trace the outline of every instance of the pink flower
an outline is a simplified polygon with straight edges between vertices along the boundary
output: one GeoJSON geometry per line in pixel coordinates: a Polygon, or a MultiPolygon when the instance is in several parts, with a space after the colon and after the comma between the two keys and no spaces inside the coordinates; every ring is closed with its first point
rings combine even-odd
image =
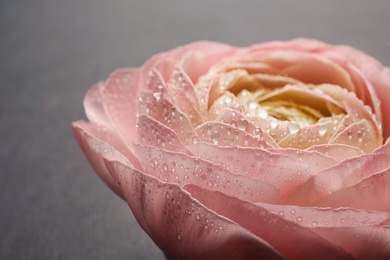
{"type": "Polygon", "coordinates": [[[273,42],[241,48],[210,42],[197,42],[154,56],[140,68],[116,70],[105,82],[99,83],[89,90],[84,99],[84,106],[89,122],[79,121],[73,123],[74,134],[93,168],[108,186],[127,202],[139,223],[161,249],[175,259],[379,259],[390,258],[390,142],[384,142],[390,135],[390,70],[365,54],[347,46],[333,46],[309,39],[298,39],[287,42],[273,42]]]}

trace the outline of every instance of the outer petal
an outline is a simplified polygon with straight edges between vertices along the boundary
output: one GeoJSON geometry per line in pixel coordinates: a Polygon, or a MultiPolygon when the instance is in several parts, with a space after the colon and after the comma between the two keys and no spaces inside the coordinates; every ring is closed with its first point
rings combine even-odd
{"type": "Polygon", "coordinates": [[[162,182],[151,176],[142,173],[118,162],[114,163],[106,162],[112,175],[120,185],[123,194],[139,223],[163,251],[175,259],[268,259],[284,259],[281,255],[266,242],[250,233],[242,227],[209,209],[191,197],[191,195],[175,184],[162,182]]]}
{"type": "Polygon", "coordinates": [[[139,78],[139,69],[121,69],[112,73],[105,83],[105,87],[102,91],[102,98],[105,110],[110,121],[117,132],[128,146],[131,147],[136,135],[136,122],[137,94],[142,85],[138,84],[139,78]]]}
{"type": "Polygon", "coordinates": [[[74,122],[72,126],[75,137],[83,151],[88,160],[95,171],[104,182],[118,195],[123,198],[123,196],[115,181],[110,174],[105,164],[104,159],[105,158],[113,160],[117,160],[127,164],[131,165],[127,158],[126,158],[114,148],[110,145],[96,138],[96,133],[90,124],[82,121],[74,122]]]}
{"type": "Polygon", "coordinates": [[[137,123],[138,137],[137,142],[140,144],[152,146],[174,151],[181,152],[188,154],[190,153],[183,143],[182,143],[177,135],[174,131],[158,121],[147,115],[139,115],[137,123]]]}
{"type": "Polygon", "coordinates": [[[316,208],[314,207],[308,208],[293,206],[262,204],[261,206],[271,211],[285,219],[296,223],[306,228],[319,235],[325,239],[342,247],[346,252],[350,252],[354,259],[387,259],[390,255],[390,227],[382,223],[387,222],[390,213],[384,212],[376,212],[364,210],[358,210],[351,208],[316,208]]]}
{"type": "Polygon", "coordinates": [[[194,155],[203,158],[232,171],[233,173],[250,177],[271,184],[279,189],[283,198],[288,196],[289,192],[299,185],[303,183],[313,175],[317,173],[319,169],[328,163],[329,158],[323,157],[317,153],[302,152],[291,157],[283,154],[273,153],[263,149],[236,147],[219,147],[214,145],[203,143],[199,143],[189,148],[194,155]]]}
{"type": "Polygon", "coordinates": [[[318,236],[306,228],[284,219],[257,205],[242,201],[218,192],[212,192],[192,185],[185,188],[191,193],[191,195],[195,198],[212,210],[213,210],[237,223],[268,242],[285,256],[289,259],[351,259],[349,255],[339,248],[337,244],[332,244],[318,236]]]}
{"type": "Polygon", "coordinates": [[[346,159],[359,156],[363,154],[363,152],[359,148],[352,146],[340,144],[334,144],[330,145],[321,145],[313,146],[308,149],[308,151],[316,151],[321,153],[332,158],[333,159],[337,162],[340,162],[346,159]]]}
{"type": "Polygon", "coordinates": [[[384,171],[389,167],[388,163],[390,159],[388,152],[390,145],[385,145],[371,154],[366,154],[359,157],[355,157],[344,161],[337,165],[321,172],[312,177],[293,191],[288,199],[288,203],[291,204],[306,205],[326,196],[341,189],[355,185],[374,174],[384,171]]]}
{"type": "Polygon", "coordinates": [[[166,182],[172,182],[182,186],[189,184],[193,184],[202,187],[223,192],[240,199],[255,202],[262,202],[275,203],[279,201],[279,191],[273,186],[258,179],[254,179],[247,176],[234,174],[223,168],[205,160],[179,153],[166,151],[152,147],[136,146],[136,153],[142,165],[145,172],[157,178],[166,182]]]}
{"type": "Polygon", "coordinates": [[[372,210],[390,212],[390,189],[389,191],[390,183],[390,167],[389,169],[371,176],[363,180],[359,183],[353,186],[339,190],[325,197],[311,203],[313,205],[332,207],[351,207],[372,210]]]}

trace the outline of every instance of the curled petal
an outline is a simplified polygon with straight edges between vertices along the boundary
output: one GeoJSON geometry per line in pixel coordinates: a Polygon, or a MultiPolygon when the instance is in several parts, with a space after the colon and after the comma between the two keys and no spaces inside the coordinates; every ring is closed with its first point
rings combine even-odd
{"type": "Polygon", "coordinates": [[[152,147],[136,146],[136,153],[142,165],[145,172],[157,178],[166,182],[171,182],[183,186],[188,184],[192,184],[214,190],[220,191],[233,196],[249,201],[256,202],[260,201],[265,202],[274,203],[280,200],[278,190],[272,185],[259,180],[251,178],[247,176],[237,175],[219,166],[204,160],[179,153],[166,151],[152,147]]]}
{"type": "Polygon", "coordinates": [[[153,177],[118,162],[106,162],[111,174],[119,186],[124,197],[140,225],[163,251],[175,259],[280,259],[284,259],[275,249],[262,239],[255,236],[234,222],[222,216],[207,208],[176,184],[163,182],[153,177]]]}
{"type": "Polygon", "coordinates": [[[183,143],[181,141],[175,132],[170,128],[166,126],[158,121],[147,115],[139,115],[137,123],[138,137],[137,142],[141,144],[146,145],[157,147],[184,153],[190,153],[183,143]]]}
{"type": "Polygon", "coordinates": [[[390,192],[388,188],[390,185],[390,168],[382,172],[372,175],[353,186],[338,190],[327,196],[311,203],[313,205],[332,207],[351,207],[372,210],[390,212],[390,206],[389,202],[390,198],[390,192]],[[375,198],[375,203],[373,203],[373,198],[375,198]]]}
{"type": "Polygon", "coordinates": [[[350,255],[339,248],[337,244],[333,244],[322,238],[307,228],[286,220],[262,207],[257,205],[242,201],[219,192],[212,192],[193,185],[185,187],[193,197],[212,210],[228,218],[237,223],[254,234],[260,237],[272,245],[276,249],[289,259],[300,259],[305,258],[309,259],[313,258],[320,259],[351,259],[350,255]]]}

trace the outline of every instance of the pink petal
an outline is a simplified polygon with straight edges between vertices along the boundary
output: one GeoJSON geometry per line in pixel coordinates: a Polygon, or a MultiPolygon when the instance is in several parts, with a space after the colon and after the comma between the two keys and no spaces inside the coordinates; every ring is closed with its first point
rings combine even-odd
{"type": "Polygon", "coordinates": [[[273,203],[279,201],[279,192],[274,186],[246,176],[232,174],[231,172],[223,168],[205,160],[179,153],[166,151],[152,147],[140,146],[135,146],[137,155],[142,165],[145,172],[157,178],[166,182],[172,182],[182,186],[189,184],[193,184],[202,187],[223,192],[235,197],[245,200],[255,202],[259,201],[273,203]]]}
{"type": "MultiPolygon", "coordinates": [[[[130,160],[133,165],[139,168],[139,162],[135,157],[131,149],[131,146],[126,145],[122,139],[118,134],[114,128],[109,118],[107,117],[105,107],[103,101],[102,92],[106,86],[102,83],[99,83],[90,89],[85,96],[84,101],[84,106],[87,116],[91,123],[80,121],[75,122],[71,125],[76,136],[80,138],[85,135],[90,136],[87,138],[97,139],[107,144],[130,160]]],[[[79,139],[79,142],[84,140],[79,139]]]]}
{"type": "Polygon", "coordinates": [[[300,53],[282,53],[279,58],[284,60],[285,58],[291,64],[281,71],[281,74],[294,78],[306,83],[319,84],[327,83],[337,85],[349,90],[350,91],[355,91],[354,86],[351,80],[350,76],[342,67],[337,64],[325,59],[315,55],[311,55],[300,53]],[[292,58],[293,62],[290,62],[292,58]]]}
{"type": "MultiPolygon", "coordinates": [[[[348,46],[337,46],[335,47],[331,46],[322,54],[328,58],[331,59],[350,70],[351,75],[352,75],[356,85],[360,87],[367,98],[364,98],[365,103],[372,106],[374,112],[378,114],[379,121],[381,117],[380,114],[385,115],[390,111],[390,102],[389,104],[390,96],[389,87],[390,73],[388,68],[386,68],[375,59],[362,52],[348,46]],[[381,113],[378,113],[379,103],[381,107],[381,113]],[[380,102],[376,101],[380,99],[380,102]]],[[[384,138],[387,138],[390,134],[390,122],[384,119],[383,124],[384,138]]]]}
{"type": "Polygon", "coordinates": [[[350,253],[355,259],[390,259],[390,226],[370,227],[357,227],[333,228],[319,228],[315,229],[315,232],[324,238],[333,243],[340,245],[345,251],[350,253]]]}
{"type": "Polygon", "coordinates": [[[140,115],[137,122],[138,136],[137,143],[161,148],[171,150],[188,154],[190,153],[183,143],[180,140],[176,133],[170,128],[169,128],[158,121],[147,115],[140,115]]]}
{"type": "Polygon", "coordinates": [[[190,147],[193,154],[223,167],[236,174],[247,176],[278,187],[282,196],[285,197],[294,188],[303,183],[313,175],[317,173],[318,166],[327,159],[316,155],[308,155],[311,153],[302,153],[295,158],[277,153],[272,153],[266,150],[247,147],[220,147],[204,143],[198,143],[190,147]]]}
{"type": "Polygon", "coordinates": [[[222,146],[231,146],[254,147],[264,147],[265,144],[264,141],[256,137],[245,132],[245,131],[233,126],[219,122],[213,121],[211,122],[207,122],[199,126],[195,129],[195,133],[197,134],[200,140],[207,143],[211,143],[215,145],[222,146]]]}
{"type": "Polygon", "coordinates": [[[121,69],[123,70],[118,70],[112,73],[105,83],[105,87],[102,91],[102,97],[107,115],[117,132],[127,145],[131,147],[133,141],[136,134],[136,118],[137,96],[140,86],[138,81],[139,75],[138,69],[121,69]]]}
{"type": "Polygon", "coordinates": [[[306,150],[311,151],[316,151],[327,156],[331,158],[337,162],[340,162],[350,158],[359,156],[363,154],[362,150],[354,146],[339,144],[333,144],[331,145],[320,145],[312,146],[308,149],[306,150]]]}
{"type": "Polygon", "coordinates": [[[197,98],[197,96],[194,85],[182,68],[178,67],[176,67],[173,72],[170,76],[170,78],[168,82],[169,90],[173,92],[173,96],[178,98],[175,99],[176,103],[185,101],[180,98],[184,98],[189,101],[194,110],[197,111],[199,110],[199,104],[197,98]]]}
{"type": "Polygon", "coordinates": [[[388,219],[390,214],[387,212],[376,212],[364,210],[359,210],[351,208],[318,208],[312,207],[308,208],[293,206],[277,205],[273,205],[261,203],[260,206],[280,216],[286,220],[293,222],[307,228],[329,241],[340,246],[347,252],[354,256],[355,259],[383,259],[390,256],[390,227],[383,224],[388,219]]]}
{"type": "MultiPolygon", "coordinates": [[[[104,158],[120,161],[129,165],[131,165],[127,157],[125,157],[109,144],[94,137],[100,133],[96,132],[90,124],[82,121],[77,121],[72,124],[73,132],[75,137],[87,158],[94,170],[99,176],[109,187],[112,190],[119,196],[123,198],[123,194],[112,177],[107,168],[104,161],[104,158]]],[[[111,137],[110,141],[115,141],[115,137],[111,137]]],[[[136,158],[131,161],[136,162],[136,158]]],[[[134,156],[131,157],[135,158],[134,156]]]]}
{"type": "Polygon", "coordinates": [[[377,147],[381,145],[383,141],[381,123],[377,121],[376,117],[372,114],[371,109],[365,106],[360,99],[358,99],[354,93],[347,92],[335,86],[326,84],[317,87],[322,91],[333,98],[340,106],[345,108],[346,112],[353,117],[355,122],[364,119],[368,121],[373,126],[368,129],[372,131],[372,135],[377,139],[373,143],[377,145],[377,147]]]}
{"type": "Polygon", "coordinates": [[[287,220],[308,228],[314,229],[322,227],[329,228],[329,227],[336,228],[352,227],[373,226],[380,226],[390,217],[390,213],[355,209],[353,208],[332,208],[328,207],[324,208],[314,207],[304,207],[284,205],[276,205],[261,203],[255,203],[258,205],[282,217],[287,220]]]}
{"type": "Polygon", "coordinates": [[[361,208],[370,210],[390,212],[390,191],[388,187],[390,186],[390,168],[382,172],[372,175],[353,186],[336,191],[331,194],[330,195],[310,203],[313,205],[331,207],[348,207],[361,208]]]}
{"type": "Polygon", "coordinates": [[[382,144],[381,137],[378,141],[376,130],[373,129],[373,125],[366,120],[363,119],[349,126],[332,138],[329,142],[331,144],[338,144],[355,145],[365,153],[369,153],[373,151],[382,144]]]}
{"type": "Polygon", "coordinates": [[[306,205],[341,189],[355,185],[365,179],[376,173],[383,171],[389,167],[388,162],[390,160],[390,156],[384,152],[385,150],[382,148],[371,154],[366,154],[361,156],[348,159],[335,166],[325,170],[308,179],[305,183],[298,187],[289,195],[288,204],[306,205]]]}
{"type": "Polygon", "coordinates": [[[337,244],[331,244],[326,240],[315,234],[308,229],[292,222],[286,220],[257,205],[239,200],[219,192],[214,192],[192,185],[184,187],[191,193],[191,195],[207,207],[221,215],[225,216],[266,241],[285,256],[286,258],[291,259],[348,259],[351,257],[340,249],[337,244]]]}
{"type": "Polygon", "coordinates": [[[163,251],[175,259],[282,259],[282,256],[267,243],[250,233],[242,227],[209,209],[191,197],[191,195],[176,184],[162,182],[157,179],[118,162],[106,162],[113,177],[119,184],[124,196],[140,225],[163,251]]]}
{"type": "Polygon", "coordinates": [[[224,46],[223,48],[219,48],[215,52],[203,53],[197,50],[189,53],[182,61],[181,65],[186,73],[195,85],[197,83],[200,76],[207,74],[212,66],[216,64],[221,60],[225,58],[234,54],[238,50],[234,47],[230,47],[224,46]]]}
{"type": "Polygon", "coordinates": [[[86,115],[90,122],[94,124],[96,128],[101,129],[98,131],[106,131],[107,128],[112,129],[112,124],[108,118],[105,109],[101,93],[105,86],[103,82],[99,82],[91,88],[88,91],[85,95],[83,102],[84,108],[86,115]]]}
{"type": "Polygon", "coordinates": [[[139,99],[138,107],[139,111],[139,114],[147,114],[174,131],[183,143],[187,144],[189,143],[193,143],[196,138],[190,120],[176,105],[172,103],[172,98],[167,91],[164,83],[158,72],[152,71],[150,79],[148,82],[150,85],[150,90],[144,90],[139,99]]]}

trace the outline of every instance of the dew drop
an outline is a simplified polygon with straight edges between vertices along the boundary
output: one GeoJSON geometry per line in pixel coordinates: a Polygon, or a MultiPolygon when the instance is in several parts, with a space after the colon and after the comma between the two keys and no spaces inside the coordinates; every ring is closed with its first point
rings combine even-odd
{"type": "Polygon", "coordinates": [[[272,129],[275,129],[278,125],[278,121],[275,119],[274,119],[270,121],[269,124],[272,129]]]}
{"type": "Polygon", "coordinates": [[[318,224],[318,222],[316,221],[314,221],[310,224],[313,226],[317,226],[318,224]]]}
{"type": "Polygon", "coordinates": [[[225,97],[225,101],[224,99],[225,104],[229,104],[232,103],[233,99],[231,96],[229,96],[225,97]]]}
{"type": "Polygon", "coordinates": [[[300,125],[297,123],[293,122],[288,125],[288,129],[291,134],[293,134],[297,133],[300,129],[300,125]]]}
{"type": "Polygon", "coordinates": [[[154,92],[153,95],[156,100],[156,101],[160,101],[161,99],[162,93],[160,92],[154,92]]]}
{"type": "Polygon", "coordinates": [[[259,137],[261,134],[261,129],[257,128],[255,128],[252,133],[254,136],[259,137]]]}
{"type": "Polygon", "coordinates": [[[241,118],[237,123],[237,128],[242,129],[240,130],[245,130],[247,128],[248,124],[248,123],[245,119],[241,118]]]}
{"type": "Polygon", "coordinates": [[[259,109],[257,112],[257,116],[260,118],[265,119],[268,117],[268,113],[267,111],[263,109],[259,109]]]}
{"type": "Polygon", "coordinates": [[[254,110],[258,107],[258,103],[254,101],[249,101],[248,103],[248,107],[250,110],[254,110]]]}
{"type": "Polygon", "coordinates": [[[211,139],[214,144],[214,145],[218,145],[219,139],[220,138],[220,134],[216,132],[214,132],[211,137],[211,139]]]}
{"type": "Polygon", "coordinates": [[[327,130],[326,126],[324,125],[320,125],[317,129],[319,136],[324,136],[326,134],[327,130]]]}

